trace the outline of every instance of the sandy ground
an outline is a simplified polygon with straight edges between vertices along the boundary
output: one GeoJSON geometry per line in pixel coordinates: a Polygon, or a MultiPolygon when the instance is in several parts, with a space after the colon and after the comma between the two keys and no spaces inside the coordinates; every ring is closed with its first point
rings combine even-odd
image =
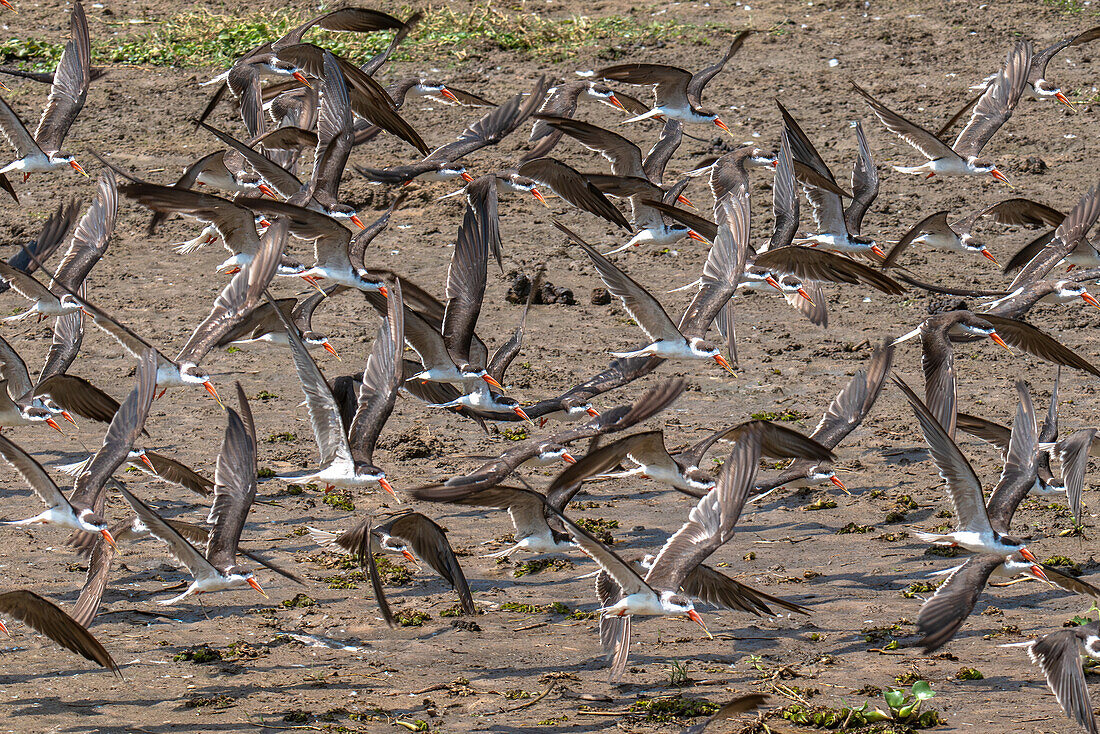
{"type": "MultiPolygon", "coordinates": [[[[288,729],[383,732],[420,720],[436,732],[679,731],[680,726],[625,713],[637,700],[676,695],[718,702],[747,691],[770,691],[777,706],[800,697],[832,707],[882,699],[868,691],[910,674],[931,681],[948,730],[1075,732],[1022,650],[997,647],[1056,629],[1089,604],[1031,583],[988,591],[957,639],[932,658],[910,649],[877,652],[890,640],[867,631],[887,627],[902,641],[912,637],[920,599],[902,596],[910,584],[951,565],[903,535],[913,526],[934,527],[947,502],[904,401],[888,388],[867,423],[839,449],[841,476],[854,493],[781,491],[745,512],[737,537],[713,558],[738,578],[813,608],[813,616],[771,619],[705,610],[714,641],[685,619],[638,622],[631,666],[622,685],[608,686],[593,619],[501,610],[508,602],[592,611],[596,606],[586,558],[515,579],[515,566],[483,558],[511,528],[506,515],[417,506],[446,526],[483,613],[475,619],[443,617],[456,598],[429,569],[388,590],[394,608],[430,614],[423,626],[391,630],[380,621],[367,583],[318,554],[303,527],[346,528],[367,514],[396,508],[377,492],[354,496],[354,512],[326,505],[317,492],[289,496],[280,482],[263,482],[260,495],[279,504],[254,506],[242,542],[308,577],[302,589],[266,571],[258,575],[273,598],[238,590],[167,610],[155,604],[187,578],[152,540],[126,547],[93,630],[123,667],[123,682],[18,626],[15,640],[0,643],[0,729],[15,732],[247,732],[288,729]],[[220,650],[222,661],[197,664],[176,658],[198,644],[220,650]],[[901,522],[885,522],[904,494],[916,504],[901,522]],[[680,664],[694,684],[680,690],[667,685],[680,664]],[[955,680],[963,666],[982,671],[983,680],[955,680]],[[848,523],[873,527],[866,533],[837,534],[848,523]],[[837,506],[809,511],[823,497],[837,506]]],[[[842,179],[849,175],[854,146],[851,121],[862,119],[881,167],[882,189],[864,231],[894,241],[915,221],[940,208],[960,215],[1008,193],[991,180],[919,180],[888,169],[915,160],[846,90],[849,77],[929,127],[947,117],[1022,33],[1042,46],[1094,24],[1091,14],[1064,14],[1035,1],[998,3],[814,2],[710,3],[710,7],[614,2],[547,4],[544,13],[630,13],[761,29],[706,92],[741,142],[773,149],[780,123],[771,98],[780,96],[842,179]]],[[[601,409],[625,403],[656,381],[683,374],[692,388],[649,427],[663,427],[671,448],[768,410],[807,416],[793,425],[811,431],[823,409],[880,340],[907,332],[928,313],[932,299],[916,291],[895,299],[850,288],[829,288],[829,330],[816,330],[774,296],[738,298],[742,370],[733,379],[714,366],[668,364],[642,382],[598,400],[601,409]]],[[[506,272],[547,264],[549,281],[573,289],[578,305],[533,307],[526,342],[509,375],[510,393],[528,403],[557,394],[605,366],[607,351],[641,344],[618,305],[593,306],[588,296],[600,284],[588,262],[549,227],[551,214],[526,198],[508,197],[501,205],[506,272]]],[[[90,277],[89,297],[172,355],[209,307],[222,282],[210,273],[225,254],[215,248],[180,257],[168,245],[195,235],[192,224],[174,220],[152,239],[143,234],[147,213],[124,201],[111,250],[90,277]]],[[[119,69],[95,84],[70,140],[74,152],[93,146],[153,180],[167,181],[214,142],[186,125],[209,93],[195,84],[218,70],[119,69]]],[[[990,148],[1021,194],[1067,210],[1095,180],[1095,105],[1071,115],[1054,104],[1026,102],[990,148]],[[1037,174],[1031,156],[1049,166],[1037,174]]],[[[261,466],[281,472],[315,465],[316,451],[288,354],[279,350],[212,354],[207,363],[224,395],[241,379],[257,414],[261,466]]],[[[462,455],[501,452],[510,443],[408,399],[401,399],[375,457],[399,490],[476,467],[462,455]]],[[[435,203],[448,186],[416,184],[407,203],[367,257],[440,295],[460,210],[457,200],[435,203]]],[[[643,480],[593,484],[573,514],[615,522],[616,549],[652,551],[687,517],[689,499],[643,480]]],[[[1043,411],[1055,371],[1049,365],[981,343],[960,348],[960,408],[1009,421],[1012,381],[1025,377],[1043,411]]],[[[30,588],[67,606],[76,600],[86,567],[65,548],[62,531],[7,529],[0,550],[5,588],[30,588]]],[[[224,424],[217,406],[201,392],[173,390],[152,408],[147,443],[211,475],[224,424]]],[[[555,68],[489,52],[463,62],[387,67],[385,79],[421,71],[500,100],[530,87],[538,75],[594,68],[609,48],[594,48],[555,68]]],[[[38,175],[20,189],[22,205],[0,204],[0,232],[7,243],[24,242],[65,196],[91,197],[93,184],[69,175],[38,175]]],[[[345,361],[319,360],[330,378],[362,368],[378,319],[358,298],[342,297],[320,309],[315,325],[330,334],[345,361]]],[[[1045,502],[1027,501],[1014,528],[1042,558],[1067,555],[1092,574],[1093,515],[1083,537],[1058,537],[1069,521],[1045,502]]],[[[687,240],[671,253],[638,250],[616,258],[636,279],[659,292],[697,278],[707,252],[687,240]]],[[[121,399],[129,390],[133,365],[114,342],[91,327],[74,370],[121,399]]],[[[907,263],[927,278],[995,288],[1004,279],[983,260],[913,251],[907,263]]],[[[46,429],[13,429],[12,437],[48,465],[74,460],[98,444],[102,430],[84,421],[79,435],[61,438],[46,429]]],[[[1093,358],[1098,314],[1073,306],[1036,308],[1029,319],[1093,358]]],[[[509,281],[493,273],[478,330],[492,347],[506,339],[521,310],[503,300],[509,281]]],[[[126,475],[128,486],[167,515],[196,520],[206,513],[186,493],[137,475],[126,475]]],[[[1063,427],[1092,426],[1095,381],[1067,373],[1062,382],[1063,427]]],[[[1048,75],[1067,89],[1093,96],[1093,46],[1059,55],[1048,75]]],[[[619,49],[623,58],[703,66],[722,42],[619,49]]],[[[445,142],[473,117],[472,112],[408,107],[408,117],[431,144],[445,142]]],[[[49,324],[15,323],[2,329],[36,373],[50,340],[49,324]]],[[[4,18],[12,35],[61,28],[58,8],[27,6],[4,18]]],[[[11,471],[0,472],[7,520],[38,513],[39,503],[11,471]]],[[[686,140],[669,169],[675,173],[731,143],[708,130],[692,130],[709,142],[686,140]]],[[[391,193],[348,175],[344,195],[366,215],[387,205],[391,193]]],[[[410,159],[410,149],[382,138],[355,152],[352,161],[377,166],[410,159]]],[[[467,163],[476,175],[506,164],[524,149],[520,134],[467,163]]],[[[980,232],[1001,260],[1032,237],[1028,231],[990,226],[980,232]]],[[[616,245],[622,237],[591,217],[566,211],[563,218],[596,245],[616,245]]],[[[752,184],[755,237],[770,232],[770,181],[758,174],[752,184]]],[[[36,118],[46,89],[19,82],[5,97],[26,118],[36,118]]],[[[961,442],[985,482],[995,483],[1000,470],[993,450],[965,437],[961,442]]],[[[556,153],[584,170],[604,170],[602,161],[565,140],[556,153]]],[[[918,384],[919,350],[901,347],[896,367],[918,384]]],[[[615,112],[588,105],[580,116],[599,124],[616,123],[615,112]]],[[[626,130],[646,149],[655,135],[651,127],[626,130]]],[[[679,292],[661,298],[677,314],[690,296],[679,292]]],[[[115,14],[165,11],[125,2],[115,14]]],[[[707,206],[710,194],[698,183],[687,194],[707,206]]],[[[10,293],[0,311],[16,311],[24,302],[10,293]]],[[[214,122],[240,131],[223,108],[214,122]]],[[[113,518],[126,514],[117,496],[108,503],[113,518]]],[[[721,725],[739,732],[752,716],[721,725]]],[[[95,35],[102,10],[89,9],[95,35]]]]}

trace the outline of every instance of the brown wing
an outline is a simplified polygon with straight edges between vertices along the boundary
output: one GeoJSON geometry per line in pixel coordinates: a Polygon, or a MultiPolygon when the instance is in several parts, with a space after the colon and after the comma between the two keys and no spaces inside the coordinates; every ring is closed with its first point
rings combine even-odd
{"type": "Polygon", "coordinates": [[[930,132],[894,112],[881,103],[868,92],[853,82],[852,85],[856,92],[861,95],[886,128],[917,150],[928,160],[935,160],[943,158],[956,159],[960,157],[952,148],[930,132]]]}
{"type": "Polygon", "coordinates": [[[538,158],[524,163],[518,168],[519,173],[547,186],[563,199],[577,208],[600,217],[628,231],[631,226],[625,217],[606,197],[599,189],[573,168],[555,159],[549,158],[538,158]]]}
{"type": "MultiPolygon", "coordinates": [[[[73,607],[72,618],[85,628],[89,628],[100,607],[111,567],[115,553],[114,548],[107,544],[102,535],[97,535],[91,550],[86,581],[76,602],[73,607]]],[[[90,534],[83,533],[80,535],[91,537],[90,534]]]]}
{"type": "Polygon", "coordinates": [[[119,409],[119,403],[109,395],[83,378],[66,374],[56,374],[38,383],[34,390],[34,396],[49,396],[52,401],[69,412],[87,419],[104,423],[110,423],[119,409]]]}
{"type": "Polygon", "coordinates": [[[157,360],[155,350],[149,349],[140,357],[135,376],[135,386],[112,418],[101,447],[91,461],[77,477],[70,499],[74,506],[82,509],[92,507],[102,492],[107,481],[126,460],[134,443],[141,434],[155,393],[157,370],[157,360]]]}
{"type": "Polygon", "coordinates": [[[390,288],[388,300],[389,312],[378,332],[364,371],[358,397],[358,406],[350,425],[349,438],[353,459],[371,464],[378,437],[393,409],[399,388],[404,379],[401,355],[404,345],[404,308],[400,283],[395,281],[390,288]]]}
{"type": "Polygon", "coordinates": [[[596,71],[594,76],[598,78],[623,82],[639,85],[654,85],[655,107],[668,106],[679,107],[687,97],[693,74],[681,68],[659,64],[639,63],[632,63],[602,68],[596,71]]]}
{"type": "Polygon", "coordinates": [[[947,219],[948,211],[938,211],[924,218],[907,231],[889,253],[880,268],[884,270],[896,265],[901,255],[911,244],[916,238],[923,234],[935,231],[943,231],[950,229],[947,219]]]}
{"type": "Polygon", "coordinates": [[[790,246],[770,250],[757,256],[754,263],[757,267],[766,269],[774,273],[790,274],[805,280],[868,285],[886,294],[897,295],[904,292],[904,288],[894,280],[877,270],[844,256],[811,247],[790,246]]]}
{"type": "Polygon", "coordinates": [[[71,37],[66,45],[53,77],[53,82],[47,103],[34,136],[39,146],[48,155],[60,151],[63,141],[85,102],[90,81],[90,42],[86,17],[82,6],[78,1],[73,8],[70,19],[71,37]]]}
{"type": "Polygon", "coordinates": [[[53,603],[28,590],[16,590],[0,594],[0,612],[21,621],[65,648],[103,667],[108,668],[121,677],[121,672],[109,653],[84,627],[53,603]]]}
{"type": "Polygon", "coordinates": [[[210,512],[209,520],[213,525],[206,547],[206,557],[210,564],[223,572],[235,565],[238,545],[248,513],[256,497],[255,443],[240,415],[230,408],[226,408],[227,425],[215,472],[214,500],[210,512]]]}
{"type": "Polygon", "coordinates": [[[1084,358],[1041,330],[1025,322],[983,313],[980,317],[993,325],[997,333],[1009,344],[1051,363],[1063,365],[1084,371],[1100,377],[1100,370],[1084,358]]]}
{"type": "Polygon", "coordinates": [[[922,637],[919,643],[927,653],[937,650],[952,639],[973,610],[990,576],[1004,561],[1003,557],[991,553],[972,557],[950,575],[939,587],[932,598],[926,601],[920,609],[917,624],[918,632],[922,637]]]}
{"type": "Polygon", "coordinates": [[[976,157],[992,137],[1011,116],[1026,86],[1032,57],[1031,42],[1021,41],[1011,50],[1002,69],[980,98],[974,108],[969,121],[951,147],[963,159],[976,157]]]}
{"type": "Polygon", "coordinates": [[[199,495],[208,496],[214,491],[214,482],[204,477],[180,462],[170,457],[154,452],[146,450],[145,455],[152,465],[157,477],[165,481],[183,487],[199,495]]]}

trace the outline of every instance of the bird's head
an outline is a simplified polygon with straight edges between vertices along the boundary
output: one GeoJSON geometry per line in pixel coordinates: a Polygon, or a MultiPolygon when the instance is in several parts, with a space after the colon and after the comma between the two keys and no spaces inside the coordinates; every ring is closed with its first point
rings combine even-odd
{"type": "Polygon", "coordinates": [[[1033,85],[1036,95],[1041,98],[1053,98],[1064,105],[1072,111],[1076,112],[1076,109],[1060,88],[1044,79],[1039,79],[1033,85]]]}
{"type": "Polygon", "coordinates": [[[712,359],[733,375],[733,370],[729,363],[722,354],[718,346],[713,343],[699,337],[694,337],[689,340],[689,347],[694,355],[702,359],[712,359]]]}
{"type": "Polygon", "coordinates": [[[757,148],[753,148],[748,158],[748,162],[753,166],[767,168],[776,168],[778,165],[778,157],[776,153],[771,151],[767,151],[757,148]]]}
{"type": "Polygon", "coordinates": [[[356,479],[364,483],[376,483],[392,496],[396,498],[395,491],[386,478],[384,471],[373,465],[365,462],[356,462],[354,469],[356,479]]]}
{"type": "Polygon", "coordinates": [[[329,353],[338,359],[341,359],[335,348],[331,344],[327,336],[317,331],[307,331],[302,334],[302,341],[310,348],[322,348],[329,353]]]}
{"type": "Polygon", "coordinates": [[[73,155],[65,153],[56,152],[49,155],[49,160],[55,164],[68,164],[72,169],[85,176],[88,177],[89,175],[82,166],[78,163],[73,155]]]}
{"type": "Polygon", "coordinates": [[[250,586],[265,598],[269,597],[254,577],[253,571],[248,567],[241,565],[235,565],[224,570],[225,576],[232,582],[241,583],[245,583],[250,586]]]}
{"type": "Polygon", "coordinates": [[[113,537],[107,528],[106,520],[100,515],[89,508],[85,508],[77,514],[77,521],[83,531],[91,533],[100,534],[108,544],[113,547],[117,548],[113,537]]]}
{"type": "Polygon", "coordinates": [[[591,81],[586,85],[585,92],[587,96],[596,100],[625,110],[625,108],[616,96],[614,91],[609,87],[603,83],[591,81]]]}
{"type": "Polygon", "coordinates": [[[222,403],[216,390],[210,381],[208,373],[204,369],[193,363],[185,363],[180,365],[179,371],[181,381],[187,384],[191,384],[202,385],[213,398],[221,405],[222,403]]]}
{"type": "Polygon", "coordinates": [[[970,168],[977,173],[987,173],[1000,182],[1010,186],[1011,185],[1008,179],[997,167],[994,162],[988,159],[974,157],[969,160],[970,168]]]}

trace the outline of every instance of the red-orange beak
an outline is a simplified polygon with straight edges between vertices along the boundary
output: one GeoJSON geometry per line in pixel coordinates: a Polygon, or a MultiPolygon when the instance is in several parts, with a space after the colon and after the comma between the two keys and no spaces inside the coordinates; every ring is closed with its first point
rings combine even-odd
{"type": "Polygon", "coordinates": [[[1013,187],[1006,176],[996,168],[994,168],[990,171],[990,175],[995,179],[1006,185],[1013,187]]]}
{"type": "Polygon", "coordinates": [[[587,414],[591,417],[599,417],[600,414],[599,411],[590,406],[585,409],[587,414]]]}
{"type": "Polygon", "coordinates": [[[768,275],[765,279],[765,282],[781,292],[783,292],[783,288],[779,283],[772,275],[768,275]]]}
{"type": "Polygon", "coordinates": [[[86,177],[90,176],[76,160],[69,161],[71,167],[78,172],[86,177]]]}
{"type": "Polygon", "coordinates": [[[732,137],[733,135],[731,131],[725,123],[719,118],[715,118],[714,123],[716,126],[728,133],[732,137]]]}
{"type": "Polygon", "coordinates": [[[528,423],[533,426],[535,425],[534,423],[523,409],[517,406],[513,408],[515,414],[528,423]]]}
{"type": "Polygon", "coordinates": [[[358,216],[357,214],[352,214],[350,220],[361,230],[366,229],[366,226],[358,216]]]}
{"type": "Polygon", "coordinates": [[[240,272],[241,268],[237,266],[235,266],[224,272],[226,273],[224,274],[230,275],[234,275],[240,272]]]}
{"type": "Polygon", "coordinates": [[[1022,557],[1031,562],[1037,564],[1038,562],[1037,558],[1033,555],[1031,551],[1025,547],[1022,547],[1019,552],[1022,557]]]}
{"type": "Polygon", "coordinates": [[[416,557],[412,553],[407,550],[403,549],[401,553],[406,560],[412,563],[416,563],[416,557]]]}
{"type": "Polygon", "coordinates": [[[800,286],[797,291],[798,294],[812,305],[816,306],[813,300],[805,289],[800,286]]]}
{"type": "Polygon", "coordinates": [[[113,549],[117,550],[118,548],[116,542],[113,537],[111,533],[105,528],[100,531],[100,532],[105,542],[107,542],[113,549]]]}
{"type": "Polygon", "coordinates": [[[688,237],[693,240],[698,241],[707,245],[711,245],[712,243],[704,237],[699,234],[693,230],[689,230],[688,237]]]}
{"type": "Polygon", "coordinates": [[[60,433],[64,434],[60,427],[52,417],[48,417],[45,421],[49,426],[60,433]]]}
{"type": "Polygon", "coordinates": [[[301,278],[302,279],[320,292],[324,294],[324,289],[320,286],[315,277],[313,276],[302,275],[301,278]]]}
{"type": "Polygon", "coordinates": [[[385,477],[380,477],[378,480],[379,485],[388,493],[396,499],[396,495],[394,490],[391,484],[387,481],[385,477]]]}
{"type": "Polygon", "coordinates": [[[333,356],[342,361],[339,355],[333,346],[326,340],[322,345],[325,350],[333,356]]]}
{"type": "Polygon", "coordinates": [[[1001,336],[994,331],[989,334],[990,338],[997,344],[1001,346],[1005,349],[1011,353],[1012,351],[1008,344],[1000,337],[1001,336]]]}
{"type": "Polygon", "coordinates": [[[460,176],[464,181],[468,183],[474,180],[472,176],[467,171],[463,171],[460,176]]]}
{"type": "Polygon", "coordinates": [[[1060,91],[1057,91],[1054,96],[1057,100],[1068,108],[1074,112],[1078,112],[1074,106],[1066,96],[1060,91]]]}
{"type": "Polygon", "coordinates": [[[292,77],[307,87],[312,88],[312,86],[304,75],[300,71],[296,71],[292,73],[292,77]]]}
{"type": "Polygon", "coordinates": [[[693,609],[687,612],[687,618],[701,626],[708,639],[713,639],[713,637],[707,628],[704,621],[697,611],[693,609]]]}
{"type": "Polygon", "coordinates": [[[1033,574],[1044,581],[1050,582],[1044,570],[1041,565],[1035,564],[1030,567],[1033,574]]]}
{"type": "Polygon", "coordinates": [[[64,419],[66,420],[76,427],[77,425],[71,414],[66,410],[62,410],[61,413],[64,419]]]}
{"type": "MultiPolygon", "coordinates": [[[[8,629],[4,624],[3,621],[0,621],[0,629],[10,640],[11,635],[8,629]]],[[[10,4],[5,1],[3,3],[3,6],[11,8],[10,4]]]]}
{"type": "Polygon", "coordinates": [[[259,225],[265,229],[270,227],[271,225],[269,221],[265,218],[261,218],[259,221],[259,225]]]}
{"type": "Polygon", "coordinates": [[[876,243],[872,243],[871,250],[874,254],[883,259],[887,259],[887,255],[876,243]]]}
{"type": "Polygon", "coordinates": [[[269,197],[273,199],[278,199],[277,193],[266,184],[260,183],[257,188],[264,195],[269,197]]]}
{"type": "Polygon", "coordinates": [[[1099,309],[1100,309],[1100,302],[1094,297],[1086,291],[1082,293],[1081,298],[1087,303],[1099,309]]]}
{"type": "Polygon", "coordinates": [[[148,469],[154,473],[157,473],[153,465],[147,455],[143,452],[140,457],[142,462],[148,469]]]}
{"type": "Polygon", "coordinates": [[[247,581],[248,585],[250,586],[259,593],[265,598],[269,598],[259,584],[253,577],[249,577],[247,581]]]}
{"type": "Polygon", "coordinates": [[[440,89],[440,95],[446,99],[450,101],[455,103],[459,103],[458,98],[449,90],[445,86],[440,89]]]}
{"type": "Polygon", "coordinates": [[[577,460],[573,456],[567,452],[566,452],[561,455],[562,460],[568,464],[576,464],[577,460]]]}
{"type": "Polygon", "coordinates": [[[725,358],[722,354],[716,354],[713,359],[728,372],[732,375],[736,375],[730,364],[725,358]]]}
{"type": "Polygon", "coordinates": [[[677,196],[677,201],[682,204],[693,209],[697,209],[693,203],[685,196],[681,194],[677,196]]]}
{"type": "MultiPolygon", "coordinates": [[[[15,7],[7,0],[0,0],[0,5],[13,11],[14,12],[18,13],[15,7]]],[[[7,632],[6,627],[3,631],[7,632]]],[[[2,627],[2,623],[0,623],[0,627],[2,627]]],[[[7,89],[6,85],[4,88],[7,89]]]]}
{"type": "Polygon", "coordinates": [[[983,256],[989,260],[995,265],[999,267],[999,263],[993,254],[987,249],[983,247],[980,252],[983,256]]]}
{"type": "Polygon", "coordinates": [[[836,486],[847,493],[849,492],[846,487],[840,479],[834,475],[830,477],[830,481],[836,486]]]}
{"type": "Polygon", "coordinates": [[[614,94],[611,94],[608,99],[611,104],[620,109],[626,111],[626,109],[623,105],[614,94]]]}
{"type": "Polygon", "coordinates": [[[537,200],[546,207],[549,208],[549,206],[543,194],[536,188],[532,188],[531,193],[534,197],[537,200]]]}
{"type": "Polygon", "coordinates": [[[482,379],[489,385],[501,391],[505,391],[503,387],[494,377],[486,373],[481,375],[482,379]]]}
{"type": "Polygon", "coordinates": [[[210,381],[205,381],[203,385],[207,391],[216,401],[220,406],[224,407],[224,406],[216,390],[213,385],[210,381]]]}

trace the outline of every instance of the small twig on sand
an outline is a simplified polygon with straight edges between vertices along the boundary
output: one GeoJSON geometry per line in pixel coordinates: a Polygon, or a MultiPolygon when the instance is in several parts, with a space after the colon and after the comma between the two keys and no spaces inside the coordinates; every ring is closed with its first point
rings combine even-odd
{"type": "Polygon", "coordinates": [[[557,682],[550,684],[547,689],[535,698],[513,707],[504,709],[503,712],[508,713],[527,708],[537,703],[547,696],[557,685],[557,682]]]}

